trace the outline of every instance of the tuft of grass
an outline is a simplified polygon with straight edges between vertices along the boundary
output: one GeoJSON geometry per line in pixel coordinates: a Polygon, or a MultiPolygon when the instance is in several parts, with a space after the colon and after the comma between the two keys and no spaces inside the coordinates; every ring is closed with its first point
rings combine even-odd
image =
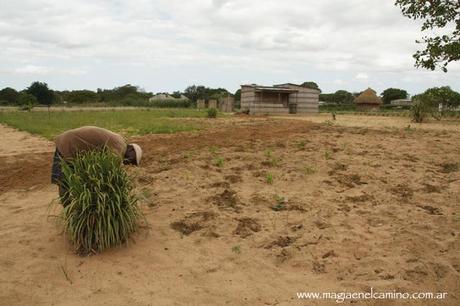
{"type": "Polygon", "coordinates": [[[332,159],[332,153],[329,151],[325,151],[325,154],[324,155],[326,160],[328,160],[332,159]]]}
{"type": "Polygon", "coordinates": [[[217,109],[213,108],[209,108],[207,111],[207,117],[210,118],[216,118],[218,114],[218,113],[217,109]]]}
{"type": "Polygon", "coordinates": [[[241,252],[241,246],[239,245],[234,246],[232,248],[232,252],[238,254],[242,253],[241,252]]]}
{"type": "Polygon", "coordinates": [[[305,150],[306,145],[306,141],[299,141],[297,144],[297,148],[300,150],[305,150]]]}
{"type": "Polygon", "coordinates": [[[280,159],[274,156],[273,151],[269,149],[265,153],[266,160],[262,162],[262,164],[267,166],[274,167],[278,166],[280,162],[280,159]]]}
{"type": "Polygon", "coordinates": [[[306,175],[310,175],[315,173],[316,171],[316,169],[308,165],[303,168],[303,173],[306,175]]]}
{"type": "Polygon", "coordinates": [[[269,184],[273,184],[273,175],[271,173],[267,173],[266,176],[266,182],[269,184]]]}
{"type": "Polygon", "coordinates": [[[214,165],[218,167],[223,167],[224,165],[224,159],[221,157],[216,157],[213,162],[214,165]]]}
{"type": "Polygon", "coordinates": [[[136,230],[142,214],[137,204],[137,198],[134,194],[133,189],[132,179],[122,166],[121,158],[106,150],[85,152],[79,155],[73,160],[69,162],[62,162],[63,179],[62,183],[66,190],[61,200],[65,205],[63,215],[65,229],[77,253],[81,255],[86,255],[92,253],[98,253],[108,248],[120,245],[128,240],[129,236],[136,230]]]}
{"type": "Polygon", "coordinates": [[[287,199],[281,196],[276,195],[275,197],[276,203],[273,207],[272,205],[272,210],[277,211],[281,211],[286,209],[286,207],[287,199]]]}

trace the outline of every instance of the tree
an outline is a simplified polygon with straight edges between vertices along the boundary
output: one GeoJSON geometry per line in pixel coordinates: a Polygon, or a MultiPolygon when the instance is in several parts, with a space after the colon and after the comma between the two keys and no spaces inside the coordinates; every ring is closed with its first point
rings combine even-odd
{"type": "Polygon", "coordinates": [[[170,95],[173,97],[177,99],[181,98],[182,95],[180,91],[175,91],[170,95]]]}
{"type": "Polygon", "coordinates": [[[388,88],[381,93],[382,99],[384,104],[390,104],[392,100],[401,99],[406,99],[408,98],[408,94],[406,90],[394,88],[388,88]]]}
{"type": "Polygon", "coordinates": [[[335,102],[335,103],[344,104],[349,104],[353,103],[354,99],[354,95],[349,92],[345,90],[338,90],[333,94],[333,98],[335,102]]]}
{"type": "Polygon", "coordinates": [[[345,104],[349,104],[353,103],[355,96],[354,98],[353,94],[345,90],[339,90],[334,93],[324,94],[320,94],[319,97],[320,101],[326,102],[328,103],[345,104]]]}
{"type": "Polygon", "coordinates": [[[96,102],[98,97],[96,93],[92,91],[88,90],[75,90],[66,94],[65,99],[65,101],[72,103],[78,104],[83,103],[96,102]]]}
{"type": "Polygon", "coordinates": [[[22,92],[19,94],[18,103],[21,109],[30,111],[38,102],[37,98],[33,95],[26,92],[22,92]]]}
{"type": "Polygon", "coordinates": [[[226,89],[222,88],[209,88],[201,85],[199,86],[194,85],[187,87],[184,91],[184,95],[192,101],[195,102],[199,99],[203,99],[207,100],[212,99],[217,99],[230,95],[230,94],[226,89]]]}
{"type": "Polygon", "coordinates": [[[421,95],[423,99],[433,107],[441,106],[442,111],[446,108],[452,108],[460,106],[460,93],[453,91],[448,85],[443,87],[437,87],[431,88],[427,90],[421,95]]]}
{"type": "Polygon", "coordinates": [[[302,83],[300,86],[307,88],[314,89],[316,89],[320,91],[321,92],[320,88],[319,87],[316,82],[310,81],[309,81],[302,83]]]}
{"type": "Polygon", "coordinates": [[[234,94],[234,99],[235,103],[234,104],[235,108],[240,109],[241,105],[241,89],[238,89],[234,94]]]}
{"type": "Polygon", "coordinates": [[[49,106],[52,104],[54,97],[53,91],[49,89],[47,84],[43,82],[33,82],[26,90],[26,92],[32,95],[37,99],[38,103],[49,106]]]}
{"type": "Polygon", "coordinates": [[[5,89],[0,90],[0,101],[5,101],[9,104],[18,104],[19,94],[15,89],[9,87],[3,88],[5,89]]]}
{"type": "Polygon", "coordinates": [[[418,43],[426,43],[426,49],[417,51],[413,56],[416,61],[415,66],[433,70],[438,66],[445,72],[447,72],[447,65],[451,62],[460,60],[460,1],[456,0],[396,0],[395,5],[400,7],[403,15],[411,19],[423,19],[421,31],[430,30],[438,30],[446,27],[450,28],[452,24],[452,31],[448,35],[426,36],[422,37],[422,41],[415,41],[418,43]]]}

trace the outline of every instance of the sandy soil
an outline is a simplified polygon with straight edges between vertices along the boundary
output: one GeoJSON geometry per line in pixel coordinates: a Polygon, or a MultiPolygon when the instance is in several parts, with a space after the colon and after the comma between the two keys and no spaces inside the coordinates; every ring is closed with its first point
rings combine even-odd
{"type": "MultiPolygon", "coordinates": [[[[214,125],[209,131],[168,135],[153,135],[135,138],[146,150],[143,167],[129,170],[137,175],[139,192],[144,196],[142,207],[151,229],[143,228],[128,245],[95,256],[83,257],[74,256],[56,217],[60,210],[50,205],[57,193],[56,188],[48,184],[51,152],[8,154],[4,142],[0,147],[0,177],[2,184],[0,199],[0,304],[9,305],[55,304],[60,305],[306,305],[330,305],[334,302],[298,301],[296,291],[361,291],[366,290],[414,292],[419,291],[449,292],[449,298],[438,305],[460,305],[460,210],[460,171],[454,171],[460,155],[460,133],[454,131],[375,127],[362,127],[362,117],[355,117],[357,127],[314,123],[300,120],[262,119],[241,119],[214,125]],[[36,158],[25,166],[24,161],[32,157],[36,158]],[[6,174],[16,170],[20,175],[6,174]],[[266,179],[271,176],[273,180],[270,185],[266,179]]],[[[435,305],[435,301],[356,301],[362,305],[435,305]]]]}

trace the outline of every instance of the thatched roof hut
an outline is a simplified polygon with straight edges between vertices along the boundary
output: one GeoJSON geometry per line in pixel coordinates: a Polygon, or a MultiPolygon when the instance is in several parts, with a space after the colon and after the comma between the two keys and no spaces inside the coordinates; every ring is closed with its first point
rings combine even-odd
{"type": "Polygon", "coordinates": [[[355,99],[355,103],[356,103],[358,107],[365,108],[378,108],[382,103],[382,99],[377,96],[375,91],[373,89],[369,88],[364,91],[357,97],[355,99]]]}

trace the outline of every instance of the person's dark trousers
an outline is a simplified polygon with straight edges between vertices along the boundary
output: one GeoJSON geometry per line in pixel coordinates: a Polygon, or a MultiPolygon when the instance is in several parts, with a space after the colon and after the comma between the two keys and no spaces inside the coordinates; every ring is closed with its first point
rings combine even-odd
{"type": "Polygon", "coordinates": [[[66,205],[64,195],[67,191],[67,189],[63,182],[63,175],[61,163],[63,159],[58,149],[56,149],[54,155],[52,164],[51,177],[51,183],[58,185],[59,189],[59,194],[61,202],[65,208],[66,205]]]}

